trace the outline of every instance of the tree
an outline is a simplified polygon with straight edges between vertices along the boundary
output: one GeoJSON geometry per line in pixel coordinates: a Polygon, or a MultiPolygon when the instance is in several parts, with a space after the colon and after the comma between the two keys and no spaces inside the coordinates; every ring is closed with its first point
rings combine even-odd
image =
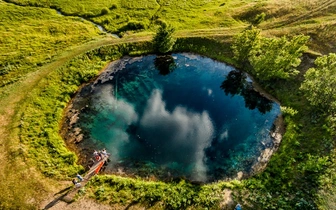
{"type": "Polygon", "coordinates": [[[289,40],[285,36],[279,39],[275,38],[267,38],[260,36],[260,30],[253,28],[251,30],[247,30],[241,33],[236,36],[232,48],[236,61],[242,62],[244,66],[248,63],[251,65],[252,69],[251,73],[259,79],[263,80],[282,79],[288,79],[298,74],[300,72],[295,68],[300,65],[302,53],[308,48],[305,45],[309,38],[308,36],[298,35],[289,40]]]}
{"type": "Polygon", "coordinates": [[[314,106],[319,107],[328,113],[335,114],[336,110],[336,75],[336,53],[331,53],[328,55],[322,56],[316,59],[315,62],[316,67],[308,69],[305,75],[305,79],[300,88],[303,92],[308,101],[314,106]]]}
{"type": "Polygon", "coordinates": [[[176,41],[176,39],[172,36],[175,30],[174,28],[167,24],[163,22],[159,28],[158,29],[156,34],[153,39],[153,41],[154,49],[159,53],[163,53],[163,54],[168,52],[171,51],[176,41]]]}
{"type": "Polygon", "coordinates": [[[300,65],[302,53],[307,49],[306,45],[305,45],[309,38],[308,36],[299,35],[294,37],[289,41],[285,36],[279,39],[273,38],[262,38],[259,45],[255,46],[250,53],[249,61],[253,68],[254,73],[258,78],[264,80],[279,79],[288,79],[298,74],[300,72],[295,68],[300,65]]]}
{"type": "Polygon", "coordinates": [[[251,28],[253,29],[243,31],[243,32],[235,36],[233,44],[231,48],[233,52],[234,56],[234,59],[239,62],[242,62],[243,64],[247,62],[249,57],[250,57],[250,52],[255,48],[259,41],[261,37],[260,36],[260,30],[253,27],[251,28]]]}

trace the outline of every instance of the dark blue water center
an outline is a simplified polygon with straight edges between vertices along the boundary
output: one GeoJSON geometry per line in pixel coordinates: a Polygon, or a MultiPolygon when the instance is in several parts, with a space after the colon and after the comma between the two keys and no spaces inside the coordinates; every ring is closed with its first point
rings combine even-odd
{"type": "MultiPolygon", "coordinates": [[[[97,142],[102,142],[108,151],[112,153],[112,167],[135,167],[140,174],[144,168],[158,174],[170,176],[183,176],[193,180],[210,181],[236,175],[238,171],[249,171],[256,162],[261,150],[272,144],[270,130],[275,119],[279,113],[279,106],[254,91],[251,80],[243,73],[223,63],[199,56],[190,54],[175,54],[171,56],[148,56],[137,58],[125,58],[111,64],[107,70],[96,80],[94,84],[90,84],[91,93],[86,95],[88,102],[86,112],[81,113],[79,117],[79,124],[85,135],[86,141],[97,142]]],[[[78,97],[84,97],[80,93],[78,97]]]]}

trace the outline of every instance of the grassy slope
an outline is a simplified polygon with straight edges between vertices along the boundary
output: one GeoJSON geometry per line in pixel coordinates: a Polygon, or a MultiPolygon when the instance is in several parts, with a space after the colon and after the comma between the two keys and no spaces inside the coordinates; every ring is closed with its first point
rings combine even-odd
{"type": "MultiPolygon", "coordinates": [[[[220,35],[219,40],[231,37],[222,34],[228,35],[239,32],[244,25],[241,20],[250,21],[254,16],[248,13],[252,11],[257,13],[265,12],[269,18],[260,25],[266,35],[276,35],[305,33],[312,35],[314,39],[310,44],[314,50],[323,53],[334,50],[335,38],[332,34],[335,30],[334,14],[335,8],[333,1],[312,1],[305,5],[304,3],[286,4],[282,1],[263,1],[251,3],[247,1],[238,4],[234,1],[227,1],[225,5],[218,1],[206,4],[202,1],[198,1],[191,5],[178,3],[174,4],[167,1],[159,1],[159,7],[154,1],[144,4],[108,1],[83,2],[69,1],[56,1],[49,3],[42,1],[36,6],[56,6],[64,12],[74,14],[83,11],[98,13],[101,9],[115,3],[118,7],[106,16],[92,18],[97,21],[113,18],[113,12],[118,13],[120,19],[126,18],[116,25],[107,26],[117,28],[126,24],[128,20],[133,19],[151,22],[151,18],[155,13],[159,18],[167,21],[184,30],[176,32],[181,36],[215,36],[220,35]],[[229,29],[215,29],[221,26],[235,26],[234,30],[229,29]],[[216,28],[212,30],[199,30],[195,32],[186,29],[216,28]],[[292,16],[294,13],[300,19],[292,16]],[[127,18],[125,12],[129,13],[127,18]],[[207,22],[202,20],[212,20],[207,22]],[[321,29],[325,29],[321,34],[321,29]]],[[[44,77],[51,71],[56,69],[75,56],[84,52],[91,48],[103,45],[112,40],[105,40],[81,46],[54,58],[55,62],[45,66],[51,60],[47,58],[58,54],[63,48],[81,43],[97,35],[97,30],[90,25],[82,23],[78,19],[61,17],[51,10],[18,7],[0,2],[1,14],[6,25],[0,25],[0,27],[6,27],[6,30],[0,30],[1,35],[0,42],[9,44],[0,45],[1,64],[11,64],[10,73],[14,75],[8,78],[17,78],[28,77],[21,83],[15,83],[1,88],[2,96],[1,105],[1,126],[0,133],[2,141],[10,136],[11,141],[1,142],[1,153],[4,154],[9,146],[15,150],[23,146],[18,144],[16,129],[7,129],[10,127],[15,128],[21,119],[17,118],[11,123],[11,119],[20,109],[19,105],[26,96],[35,86],[44,77]],[[75,26],[79,26],[75,30],[71,30],[75,26]],[[24,40],[17,46],[19,40],[24,40]],[[37,73],[28,73],[37,70],[37,73]],[[35,67],[42,64],[42,67],[35,67]],[[56,35],[52,35],[56,30],[56,35]]],[[[9,201],[18,200],[17,204],[24,208],[23,203],[38,203],[39,193],[43,191],[42,185],[46,180],[37,173],[32,166],[27,171],[27,161],[12,168],[2,164],[1,180],[8,180],[1,183],[4,190],[0,197],[6,199],[7,195],[13,196],[9,201]],[[18,185],[17,180],[21,178],[22,182],[18,185]],[[12,171],[16,171],[18,175],[13,175],[12,171]],[[35,196],[37,200],[30,200],[35,196]]],[[[285,169],[284,165],[277,165],[276,161],[282,158],[281,154],[285,155],[289,148],[281,148],[278,156],[273,159],[273,167],[285,169]]],[[[323,201],[323,206],[332,206],[333,195],[326,194],[331,198],[323,201]]],[[[7,82],[6,76],[1,78],[1,82],[8,84],[16,80],[7,82]]],[[[317,144],[320,136],[317,132],[315,140],[309,141],[317,144]]],[[[6,162],[6,157],[1,155],[1,162],[6,162]]],[[[294,155],[296,150],[294,146],[291,151],[294,155]]],[[[23,159],[14,159],[16,164],[23,159]]],[[[304,116],[296,116],[300,119],[304,121],[304,116]]],[[[146,33],[142,39],[149,39],[146,33]]],[[[136,38],[137,34],[128,38],[131,39],[136,38]]],[[[9,66],[3,65],[1,70],[9,66]]],[[[36,2],[34,1],[17,1],[22,2],[36,2]]],[[[281,100],[291,100],[289,97],[281,100]]],[[[125,40],[118,40],[119,43],[125,40]]],[[[298,129],[290,127],[288,129],[298,129]]]]}
{"type": "Polygon", "coordinates": [[[57,8],[63,12],[70,15],[77,15],[90,18],[92,20],[102,25],[107,29],[113,32],[116,32],[127,25],[128,22],[133,21],[143,22],[148,27],[153,29],[153,24],[158,20],[164,20],[171,24],[177,29],[191,29],[200,28],[205,29],[212,28],[225,27],[239,25],[240,21],[232,18],[231,14],[234,13],[234,9],[248,2],[254,2],[249,0],[244,3],[236,3],[236,1],[226,1],[224,2],[219,0],[211,1],[204,0],[190,1],[180,1],[176,0],[172,1],[164,0],[154,1],[156,0],[144,1],[128,1],[124,0],[120,1],[115,0],[105,1],[79,1],[81,2],[65,0],[40,1],[34,0],[11,0],[9,1],[25,5],[32,5],[57,8]],[[110,13],[103,15],[101,13],[102,8],[110,8],[110,13]]]}
{"type": "Polygon", "coordinates": [[[28,73],[48,62],[56,55],[67,47],[77,45],[88,41],[99,36],[99,31],[91,24],[85,23],[78,18],[64,17],[57,14],[54,10],[30,7],[21,7],[5,3],[0,1],[1,19],[2,23],[0,26],[0,83],[0,87],[14,82],[23,77],[28,73]]]}
{"type": "MultiPolygon", "coordinates": [[[[42,157],[46,161],[50,161],[50,157],[48,157],[48,153],[43,157],[39,156],[44,154],[42,150],[37,150],[39,153],[36,158],[36,151],[30,152],[31,148],[27,142],[32,140],[36,137],[26,135],[27,139],[23,139],[22,130],[40,128],[37,124],[33,125],[23,124],[34,113],[38,115],[36,111],[50,108],[48,112],[52,114],[59,113],[51,118],[58,118],[51,123],[56,123],[56,134],[52,134],[57,136],[59,115],[63,112],[58,110],[58,106],[64,107],[64,104],[35,107],[28,107],[33,104],[40,103],[48,103],[48,101],[34,101],[34,96],[39,95],[39,91],[49,85],[49,81],[42,78],[47,78],[49,74],[55,71],[72,59],[92,49],[106,45],[129,42],[129,40],[121,40],[110,38],[106,38],[100,40],[87,43],[72,48],[55,57],[55,61],[37,68],[35,72],[27,74],[25,80],[20,83],[15,83],[4,88],[8,94],[4,99],[0,101],[0,118],[1,154],[0,158],[1,162],[0,174],[1,180],[5,180],[0,183],[0,187],[4,189],[0,195],[1,204],[6,207],[7,205],[17,209],[21,208],[23,209],[32,208],[41,202],[42,192],[48,191],[50,184],[56,186],[55,181],[40,175],[42,170],[41,166],[46,162],[35,162],[42,157]],[[25,206],[29,199],[32,206],[25,206]],[[36,171],[38,164],[40,169],[36,171]]],[[[63,167],[58,163],[54,166],[47,163],[50,168],[44,170],[47,176],[60,177],[59,173],[65,177],[72,172],[64,170],[61,174],[56,169],[56,174],[52,174],[54,167],[63,167]]],[[[31,123],[45,122],[43,115],[43,117],[29,122],[31,123]]],[[[145,38],[139,38],[131,41],[141,41],[145,38]]],[[[63,88],[60,86],[50,81],[50,84],[54,84],[59,88],[63,88]]],[[[64,148],[64,143],[58,142],[59,145],[64,148]]],[[[71,166],[66,169],[72,170],[71,166]]],[[[94,70],[98,71],[101,67],[99,68],[94,70]]],[[[48,149],[48,146],[42,148],[48,149]]],[[[77,86],[72,90],[75,91],[77,86]]]]}

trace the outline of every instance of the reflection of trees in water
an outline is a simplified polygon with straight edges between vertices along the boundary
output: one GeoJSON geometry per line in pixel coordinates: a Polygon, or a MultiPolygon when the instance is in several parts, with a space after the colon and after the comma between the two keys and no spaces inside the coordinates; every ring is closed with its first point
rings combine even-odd
{"type": "Polygon", "coordinates": [[[247,79],[246,75],[239,71],[235,70],[234,70],[230,72],[229,73],[226,78],[222,83],[220,87],[223,89],[226,95],[229,95],[233,96],[237,94],[240,94],[244,88],[245,84],[246,82],[247,84],[246,77],[247,79]]]}
{"type": "Polygon", "coordinates": [[[247,76],[242,72],[237,70],[230,71],[226,78],[222,83],[220,87],[223,89],[226,95],[240,95],[244,98],[246,107],[252,110],[257,108],[260,112],[264,114],[272,109],[272,106],[273,102],[263,96],[258,92],[254,90],[252,84],[246,80],[247,76]]]}
{"type": "Polygon", "coordinates": [[[245,106],[250,109],[252,110],[257,108],[260,112],[264,114],[272,109],[272,101],[264,97],[258,92],[253,89],[251,84],[250,83],[249,87],[245,88],[241,93],[245,100],[245,106]]]}
{"type": "Polygon", "coordinates": [[[177,67],[173,57],[170,55],[165,55],[161,56],[157,56],[154,61],[154,64],[157,70],[159,70],[160,74],[163,75],[167,75],[175,70],[176,68],[177,67]]]}

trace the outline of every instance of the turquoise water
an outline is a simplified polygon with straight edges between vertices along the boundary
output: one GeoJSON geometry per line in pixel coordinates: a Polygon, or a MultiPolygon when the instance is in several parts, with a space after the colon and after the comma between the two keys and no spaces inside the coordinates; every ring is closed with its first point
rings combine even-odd
{"type": "Polygon", "coordinates": [[[261,150],[272,146],[272,140],[269,133],[275,119],[280,112],[279,105],[263,97],[253,89],[251,80],[243,73],[226,64],[193,54],[175,54],[171,56],[157,57],[153,55],[135,58],[125,58],[111,64],[107,70],[101,74],[95,82],[85,87],[77,97],[86,102],[85,109],[79,116],[78,126],[84,131],[84,141],[100,147],[104,146],[112,155],[110,169],[113,173],[121,170],[140,176],[153,174],[161,178],[182,176],[192,180],[201,181],[211,181],[235,176],[239,171],[250,172],[252,165],[256,162],[261,150]]]}

